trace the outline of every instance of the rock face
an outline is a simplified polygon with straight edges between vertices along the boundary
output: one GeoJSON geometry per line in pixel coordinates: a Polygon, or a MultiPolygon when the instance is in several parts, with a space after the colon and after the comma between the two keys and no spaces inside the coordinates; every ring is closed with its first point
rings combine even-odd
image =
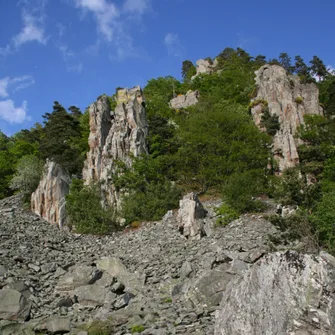
{"type": "Polygon", "coordinates": [[[186,108],[190,106],[194,105],[198,103],[199,93],[198,91],[188,91],[186,95],[179,95],[175,98],[173,98],[170,102],[170,107],[173,109],[177,109],[186,108]]]}
{"type": "Polygon", "coordinates": [[[217,65],[217,61],[215,58],[214,62],[212,62],[206,59],[198,59],[196,63],[196,74],[191,78],[193,79],[199,75],[202,74],[211,74],[214,72],[217,65]]]}
{"type": "Polygon", "coordinates": [[[103,182],[101,186],[103,198],[105,202],[118,208],[120,205],[120,196],[119,191],[113,186],[112,174],[116,171],[118,162],[122,162],[129,168],[132,163],[132,157],[136,157],[147,153],[146,136],[147,138],[148,127],[146,118],[144,97],[141,90],[138,86],[131,89],[120,89],[117,93],[117,105],[115,111],[111,111],[110,104],[107,96],[102,96],[94,103],[89,107],[90,121],[89,149],[83,171],[83,178],[86,184],[98,182],[103,182]]]}
{"type": "Polygon", "coordinates": [[[19,292],[15,290],[11,289],[0,290],[0,319],[24,321],[29,317],[31,305],[23,295],[19,292]]]}
{"type": "Polygon", "coordinates": [[[203,236],[206,235],[204,227],[204,219],[206,216],[206,211],[203,207],[196,194],[192,192],[192,193],[185,195],[181,201],[180,199],[180,207],[177,218],[178,224],[179,229],[185,237],[192,239],[199,239],[203,236]]]}
{"type": "Polygon", "coordinates": [[[44,168],[44,172],[36,191],[31,196],[31,210],[52,224],[56,224],[61,228],[65,222],[65,196],[69,193],[70,178],[63,170],[62,168],[53,161],[47,160],[44,168]]]}
{"type": "Polygon", "coordinates": [[[334,273],[335,269],[335,259],[326,253],[318,257],[301,254],[291,251],[270,254],[259,261],[244,275],[242,280],[231,282],[224,295],[221,305],[221,310],[217,311],[216,316],[215,335],[260,334],[334,334],[335,324],[335,299],[334,295],[335,283],[334,273]]]}
{"type": "Polygon", "coordinates": [[[313,83],[305,84],[301,84],[299,78],[295,76],[287,74],[284,68],[276,65],[267,65],[261,67],[256,73],[257,96],[253,101],[254,106],[251,111],[255,123],[259,127],[265,107],[268,109],[271,116],[277,115],[280,125],[280,129],[275,135],[273,141],[273,154],[279,165],[279,172],[287,168],[296,166],[299,162],[297,147],[299,144],[299,140],[295,138],[296,133],[299,126],[305,122],[303,118],[305,114],[322,114],[322,109],[319,105],[318,97],[319,93],[317,86],[313,83]],[[266,100],[267,106],[264,105],[266,100]]]}

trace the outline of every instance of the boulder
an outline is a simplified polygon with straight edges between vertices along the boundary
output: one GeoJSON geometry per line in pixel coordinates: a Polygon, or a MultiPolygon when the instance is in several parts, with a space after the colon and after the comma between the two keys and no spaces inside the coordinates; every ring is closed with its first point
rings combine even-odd
{"type": "Polygon", "coordinates": [[[117,279],[118,282],[123,284],[127,292],[135,294],[142,289],[141,283],[138,277],[134,274],[129,272],[123,264],[118,258],[112,257],[106,257],[101,259],[97,263],[97,268],[100,270],[105,272],[111,276],[117,279]]]}
{"type": "Polygon", "coordinates": [[[93,285],[86,285],[78,287],[74,290],[74,293],[77,298],[79,304],[83,306],[88,306],[95,307],[103,305],[106,296],[108,292],[108,288],[103,288],[96,284],[91,284],[93,285]]]}
{"type": "Polygon", "coordinates": [[[169,104],[171,109],[177,109],[186,108],[190,106],[194,105],[198,103],[199,93],[198,91],[189,91],[185,94],[187,95],[179,95],[171,100],[169,104]]]}
{"type": "Polygon", "coordinates": [[[65,202],[65,197],[68,193],[71,180],[69,176],[61,167],[51,160],[47,160],[44,168],[44,172],[36,190],[31,196],[31,211],[53,224],[57,224],[60,228],[64,225],[66,217],[65,202]]]}
{"type": "Polygon", "coordinates": [[[178,228],[185,237],[192,239],[199,239],[205,235],[204,223],[204,219],[206,215],[207,211],[203,207],[196,194],[192,192],[184,196],[182,200],[180,200],[180,207],[178,211],[177,220],[178,224],[178,228]]]}
{"type": "Polygon", "coordinates": [[[106,95],[99,97],[97,101],[90,106],[89,110],[90,122],[89,149],[83,170],[83,179],[87,185],[93,183],[100,182],[103,199],[104,203],[111,205],[118,210],[121,205],[121,191],[114,186],[112,176],[118,169],[118,163],[122,162],[127,167],[132,166],[132,158],[148,153],[146,139],[148,132],[148,126],[146,117],[144,96],[140,87],[137,86],[131,89],[118,89],[116,100],[117,105],[115,111],[111,111],[109,100],[106,95]]]}
{"type": "Polygon", "coordinates": [[[30,314],[31,305],[23,295],[19,292],[15,290],[11,289],[2,289],[0,292],[0,319],[24,321],[28,319],[30,314]]]}
{"type": "Polygon", "coordinates": [[[244,273],[243,278],[232,281],[224,293],[220,309],[216,312],[215,335],[264,334],[316,334],[321,335],[334,334],[335,324],[335,299],[334,295],[335,289],[335,258],[325,253],[317,256],[302,254],[292,251],[278,252],[265,256],[244,273]]]}
{"type": "Polygon", "coordinates": [[[196,63],[196,75],[195,75],[190,79],[193,79],[197,77],[198,75],[203,74],[212,74],[217,66],[217,61],[215,58],[214,62],[211,61],[207,59],[198,59],[196,63]]]}
{"type": "Polygon", "coordinates": [[[273,137],[273,154],[279,165],[279,170],[282,171],[287,168],[296,166],[299,162],[299,158],[297,148],[301,141],[295,136],[300,125],[304,124],[304,115],[309,114],[321,115],[323,111],[319,104],[319,91],[315,83],[302,84],[297,76],[287,74],[285,69],[277,65],[272,65],[266,64],[256,71],[256,79],[257,94],[252,103],[251,113],[255,124],[263,130],[260,125],[265,110],[268,109],[270,115],[278,117],[280,128],[273,137]]]}

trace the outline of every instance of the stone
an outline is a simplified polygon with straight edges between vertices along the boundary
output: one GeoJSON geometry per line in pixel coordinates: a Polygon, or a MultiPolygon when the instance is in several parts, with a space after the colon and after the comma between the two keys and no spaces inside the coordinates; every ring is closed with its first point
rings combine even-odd
{"type": "Polygon", "coordinates": [[[206,234],[203,228],[204,223],[203,219],[205,218],[207,212],[203,207],[196,194],[192,192],[184,196],[182,200],[180,200],[180,207],[178,211],[177,220],[178,224],[178,228],[185,237],[192,239],[199,239],[206,234]]]}
{"type": "Polygon", "coordinates": [[[0,277],[6,276],[5,275],[7,271],[7,270],[4,266],[0,265],[0,277]]]}
{"type": "Polygon", "coordinates": [[[95,272],[93,267],[84,265],[77,265],[70,268],[68,272],[64,276],[60,278],[58,283],[56,287],[56,291],[61,292],[67,292],[72,291],[78,287],[86,285],[93,284],[99,277],[95,272]]]}
{"type": "Polygon", "coordinates": [[[46,328],[50,334],[61,334],[68,333],[71,329],[70,322],[69,318],[65,317],[64,317],[53,316],[49,318],[46,323],[46,328]]]}
{"type": "Polygon", "coordinates": [[[106,272],[113,277],[117,278],[118,281],[124,285],[126,291],[136,294],[140,290],[143,288],[138,277],[128,271],[121,261],[117,258],[113,257],[106,257],[101,259],[97,263],[97,268],[102,271],[106,272]]]}
{"type": "Polygon", "coordinates": [[[267,108],[271,116],[276,115],[279,119],[280,128],[273,137],[273,155],[279,165],[279,171],[295,166],[300,163],[297,149],[301,141],[295,136],[300,125],[304,124],[303,116],[309,114],[322,115],[323,111],[319,104],[319,91],[315,83],[302,84],[297,76],[289,75],[281,66],[265,64],[256,73],[257,96],[252,100],[257,103],[251,109],[251,114],[256,125],[261,128],[260,124],[265,108],[267,108]],[[297,103],[297,97],[301,97],[302,101],[297,103]],[[268,106],[263,105],[265,100],[268,106]]]}
{"type": "Polygon", "coordinates": [[[224,293],[220,308],[216,313],[215,335],[258,334],[331,334],[335,325],[335,298],[333,293],[335,288],[335,282],[333,274],[335,270],[334,264],[328,262],[324,256],[305,255],[292,251],[271,253],[260,260],[244,274],[242,279],[232,281],[224,293]]]}
{"type": "Polygon", "coordinates": [[[119,297],[114,304],[114,308],[116,309],[120,309],[126,307],[135,296],[135,295],[132,294],[128,292],[126,292],[126,293],[119,297]]]}
{"type": "Polygon", "coordinates": [[[31,211],[43,218],[50,223],[55,224],[61,227],[65,224],[66,217],[65,200],[65,196],[69,193],[70,178],[63,170],[61,167],[51,160],[47,160],[44,167],[44,172],[37,188],[31,195],[31,211]]]}
{"type": "Polygon", "coordinates": [[[183,279],[187,278],[188,277],[193,273],[193,269],[192,266],[190,262],[186,261],[187,262],[184,262],[180,270],[180,278],[183,279]]]}
{"type": "Polygon", "coordinates": [[[102,288],[99,285],[95,284],[91,284],[93,285],[88,285],[77,287],[74,291],[74,293],[77,298],[79,304],[83,306],[88,306],[95,307],[103,305],[108,289],[102,288]]]}
{"type": "Polygon", "coordinates": [[[30,314],[31,305],[23,295],[19,292],[15,290],[11,289],[2,289],[0,292],[0,319],[11,320],[24,321],[28,319],[30,314]]]}
{"type": "Polygon", "coordinates": [[[185,96],[181,94],[171,100],[169,104],[171,109],[179,109],[186,108],[193,105],[197,104],[199,100],[199,92],[197,91],[188,91],[185,96]]]}
{"type": "Polygon", "coordinates": [[[195,75],[191,78],[192,80],[201,74],[211,74],[215,72],[215,68],[217,67],[218,63],[217,59],[214,60],[214,62],[209,61],[211,60],[205,59],[198,59],[196,63],[196,75],[195,75]]]}
{"type": "Polygon", "coordinates": [[[100,182],[104,203],[112,206],[116,209],[119,209],[121,205],[121,192],[114,185],[111,176],[118,168],[117,162],[121,162],[130,168],[132,164],[132,157],[139,157],[140,155],[148,153],[146,139],[148,132],[148,127],[145,108],[145,100],[141,88],[137,86],[131,89],[118,89],[116,100],[117,104],[115,111],[111,111],[109,101],[106,95],[101,96],[98,101],[91,105],[89,109],[90,120],[89,151],[84,165],[83,174],[83,178],[86,184],[100,182]]]}

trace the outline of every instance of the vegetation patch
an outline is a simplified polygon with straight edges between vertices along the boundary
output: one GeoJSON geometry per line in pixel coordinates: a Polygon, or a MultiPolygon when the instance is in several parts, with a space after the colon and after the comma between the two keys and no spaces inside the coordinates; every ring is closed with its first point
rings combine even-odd
{"type": "Polygon", "coordinates": [[[303,102],[303,98],[301,96],[297,96],[295,99],[295,102],[298,104],[302,104],[303,102]]]}
{"type": "Polygon", "coordinates": [[[239,213],[227,204],[223,204],[218,208],[216,210],[216,214],[219,216],[216,221],[216,225],[220,226],[222,225],[226,225],[235,220],[238,218],[239,218],[239,213]]]}

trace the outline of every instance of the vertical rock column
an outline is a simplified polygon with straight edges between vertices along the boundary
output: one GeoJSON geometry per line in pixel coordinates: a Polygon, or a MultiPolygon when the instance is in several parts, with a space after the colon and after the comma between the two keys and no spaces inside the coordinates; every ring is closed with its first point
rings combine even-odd
{"type": "Polygon", "coordinates": [[[65,222],[65,196],[69,193],[70,176],[62,170],[60,166],[53,161],[47,160],[44,169],[43,175],[35,192],[31,196],[31,210],[38,215],[42,217],[49,222],[53,224],[57,224],[61,228],[65,222]]]}
{"type": "Polygon", "coordinates": [[[148,127],[146,118],[144,97],[141,90],[138,86],[131,89],[120,89],[117,93],[117,105],[114,112],[110,110],[108,98],[105,96],[100,97],[97,102],[90,106],[90,131],[89,142],[90,150],[87,156],[83,171],[83,177],[86,184],[101,182],[101,189],[104,202],[116,208],[120,208],[121,204],[121,198],[120,193],[115,187],[113,181],[113,175],[116,171],[118,162],[122,162],[129,168],[132,164],[132,158],[148,153],[146,141],[148,127]]]}
{"type": "MultiPolygon", "coordinates": [[[[287,168],[296,166],[299,162],[297,147],[300,143],[299,139],[295,138],[296,133],[299,126],[304,123],[304,114],[314,114],[318,115],[322,114],[322,109],[319,105],[318,99],[319,93],[317,86],[313,83],[301,84],[298,76],[288,75],[284,68],[276,65],[267,65],[261,67],[256,73],[256,77],[257,95],[254,101],[267,101],[269,112],[271,116],[275,115],[279,117],[280,128],[275,135],[273,139],[273,154],[279,166],[279,172],[287,168]]],[[[255,123],[259,127],[264,108],[263,104],[259,103],[252,108],[251,112],[255,123]]]]}

